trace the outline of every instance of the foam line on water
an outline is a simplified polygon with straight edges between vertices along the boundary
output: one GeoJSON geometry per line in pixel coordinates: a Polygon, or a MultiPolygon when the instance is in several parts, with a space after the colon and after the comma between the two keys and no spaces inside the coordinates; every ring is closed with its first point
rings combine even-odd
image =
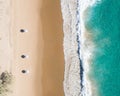
{"type": "Polygon", "coordinates": [[[85,11],[88,7],[93,6],[99,2],[101,1],[99,0],[79,0],[80,10],[79,9],[80,13],[80,26],[81,30],[80,39],[81,44],[80,47],[81,45],[80,54],[81,52],[80,57],[82,61],[84,70],[83,75],[83,80],[82,84],[83,82],[82,86],[83,84],[83,89],[81,93],[81,96],[93,96],[92,91],[94,90],[92,90],[94,86],[92,85],[88,77],[88,75],[90,67],[90,62],[93,56],[91,55],[93,55],[94,47],[94,42],[93,44],[92,40],[88,39],[86,35],[87,34],[89,34],[89,30],[86,30],[84,22],[84,15],[85,11]]]}
{"type": "Polygon", "coordinates": [[[82,91],[84,86],[83,85],[83,79],[84,73],[83,75],[84,71],[83,64],[81,57],[80,59],[80,53],[81,55],[80,50],[80,43],[81,45],[80,38],[81,30],[79,24],[80,26],[80,10],[79,12],[80,9],[79,0],[77,0],[77,4],[76,17],[77,21],[76,26],[77,37],[78,49],[77,51],[79,59],[80,67],[80,89],[81,87],[80,94],[82,91]]]}

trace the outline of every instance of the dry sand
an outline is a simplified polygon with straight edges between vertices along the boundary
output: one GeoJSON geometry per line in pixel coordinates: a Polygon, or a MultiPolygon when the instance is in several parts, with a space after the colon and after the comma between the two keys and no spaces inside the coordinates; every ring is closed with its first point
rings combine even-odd
{"type": "MultiPolygon", "coordinates": [[[[10,48],[8,48],[5,44],[7,52],[13,52],[10,56],[13,61],[12,62],[12,73],[14,74],[15,78],[14,90],[12,95],[10,96],[64,96],[63,91],[63,83],[64,63],[63,48],[62,44],[63,40],[62,23],[62,18],[60,8],[60,1],[58,0],[11,0],[10,7],[11,7],[10,13],[11,11],[11,17],[10,31],[7,31],[8,33],[11,32],[10,33],[9,37],[12,38],[12,44],[10,48]],[[21,70],[24,70],[22,69],[29,70],[29,74],[25,74],[21,73],[21,70]],[[25,33],[20,33],[20,28],[26,29],[29,31],[25,33]],[[23,59],[20,56],[23,54],[27,55],[30,57],[23,59]]],[[[6,57],[1,63],[8,61],[6,57]]],[[[10,43],[8,39],[7,41],[3,41],[6,45],[6,43],[10,43]]],[[[9,0],[5,0],[5,3],[9,2],[7,1],[9,0]]],[[[9,26],[6,25],[6,30],[9,26]]],[[[1,47],[0,51],[2,49],[2,45],[1,47]]],[[[2,34],[1,36],[0,38],[2,38],[2,34]]],[[[11,62],[10,59],[9,62],[11,62]]]]}

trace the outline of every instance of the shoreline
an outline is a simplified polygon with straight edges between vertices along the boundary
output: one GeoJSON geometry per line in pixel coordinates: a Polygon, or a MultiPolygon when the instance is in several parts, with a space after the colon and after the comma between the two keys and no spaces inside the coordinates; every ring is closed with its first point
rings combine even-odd
{"type": "Polygon", "coordinates": [[[94,46],[95,46],[93,42],[91,41],[90,40],[91,36],[90,38],[89,30],[86,29],[84,25],[85,25],[84,23],[85,15],[85,11],[86,11],[88,7],[93,6],[95,5],[97,1],[95,0],[92,1],[88,0],[87,4],[86,1],[82,0],[83,2],[80,1],[81,6],[80,10],[81,8],[80,12],[81,24],[81,34],[82,32],[81,37],[81,50],[82,56],[81,56],[83,59],[83,63],[85,71],[84,72],[84,81],[83,79],[84,83],[83,81],[85,87],[83,93],[83,95],[87,96],[90,95],[88,96],[93,96],[94,91],[93,93],[93,91],[95,87],[92,83],[88,76],[90,69],[89,71],[90,67],[90,64],[92,56],[93,58],[92,54],[93,56],[94,46]]]}
{"type": "Polygon", "coordinates": [[[93,87],[90,80],[88,76],[89,72],[90,65],[90,61],[92,57],[94,48],[94,44],[93,43],[90,39],[91,39],[89,32],[90,31],[85,28],[84,20],[85,12],[89,6],[94,6],[96,2],[96,0],[90,1],[91,0],[84,1],[84,0],[77,2],[77,0],[75,1],[69,0],[71,1],[64,1],[62,0],[61,2],[61,6],[63,18],[64,32],[64,46],[63,44],[64,50],[65,65],[64,82],[64,91],[66,96],[72,96],[73,94],[77,96],[92,96],[93,92],[91,91],[93,91],[92,87],[93,87]],[[80,6],[80,8],[77,7],[80,6]],[[81,33],[78,32],[82,31],[81,32],[81,33]],[[79,20],[80,17],[80,21],[79,20]],[[80,22],[80,24],[78,23],[80,22]]]}

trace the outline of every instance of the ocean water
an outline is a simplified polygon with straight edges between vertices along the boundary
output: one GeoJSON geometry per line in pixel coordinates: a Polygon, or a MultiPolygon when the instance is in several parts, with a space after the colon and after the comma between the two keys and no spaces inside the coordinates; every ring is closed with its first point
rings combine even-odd
{"type": "Polygon", "coordinates": [[[92,37],[91,41],[93,42],[95,46],[92,59],[91,58],[90,67],[90,71],[88,75],[96,90],[92,96],[120,96],[120,0],[101,0],[101,1],[97,3],[92,6],[88,7],[85,14],[86,15],[84,20],[85,24],[85,27],[91,35],[92,37]]]}

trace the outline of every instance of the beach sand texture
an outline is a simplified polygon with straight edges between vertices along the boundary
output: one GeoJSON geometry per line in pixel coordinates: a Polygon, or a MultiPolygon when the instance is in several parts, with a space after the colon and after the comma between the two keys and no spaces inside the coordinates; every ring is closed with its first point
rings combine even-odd
{"type": "Polygon", "coordinates": [[[62,23],[62,19],[60,7],[60,1],[58,0],[0,0],[0,62],[1,68],[0,72],[7,70],[7,71],[11,72],[14,76],[14,81],[13,88],[10,89],[14,92],[11,94],[8,95],[10,96],[64,96],[63,89],[63,83],[64,65],[63,44],[62,46],[63,40],[62,23]],[[25,29],[29,31],[24,33],[20,32],[21,29],[25,29]],[[27,70],[30,72],[26,74],[24,74],[20,71],[27,70]],[[26,55],[29,57],[27,58],[21,58],[21,55],[26,55]]]}

